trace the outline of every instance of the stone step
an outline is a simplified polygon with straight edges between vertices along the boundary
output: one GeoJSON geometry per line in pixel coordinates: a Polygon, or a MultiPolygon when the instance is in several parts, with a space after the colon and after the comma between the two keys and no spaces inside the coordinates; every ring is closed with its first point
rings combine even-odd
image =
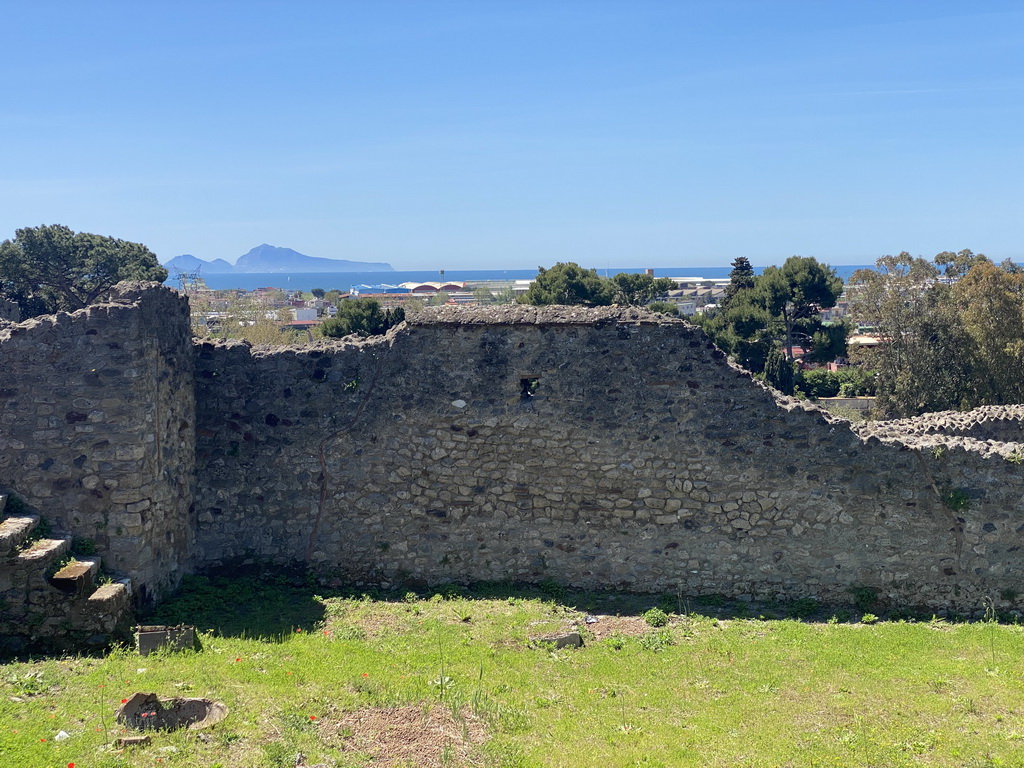
{"type": "Polygon", "coordinates": [[[124,579],[102,585],[86,598],[79,597],[71,599],[71,610],[70,617],[73,627],[92,633],[82,639],[85,645],[98,648],[107,646],[115,636],[124,637],[132,623],[131,579],[124,579]]]}
{"type": "Polygon", "coordinates": [[[91,557],[73,560],[55,573],[50,579],[50,583],[59,590],[70,595],[80,595],[92,592],[100,567],[100,558],[91,557]]]}
{"type": "Polygon", "coordinates": [[[61,558],[69,552],[72,543],[70,538],[62,538],[60,539],[41,539],[35,542],[28,548],[20,552],[17,556],[20,565],[25,566],[31,565],[45,568],[51,563],[61,558]]]}
{"type": "Polygon", "coordinates": [[[17,549],[29,536],[39,523],[39,517],[34,515],[28,515],[7,518],[0,523],[0,558],[4,558],[13,554],[17,549]]]}
{"type": "Polygon", "coordinates": [[[108,583],[99,587],[88,599],[93,602],[100,603],[115,600],[122,596],[126,596],[130,594],[130,590],[123,580],[108,583]]]}
{"type": "Polygon", "coordinates": [[[119,615],[129,608],[131,602],[132,588],[131,579],[127,578],[108,583],[99,587],[86,601],[86,610],[94,614],[107,615],[119,615]]]}

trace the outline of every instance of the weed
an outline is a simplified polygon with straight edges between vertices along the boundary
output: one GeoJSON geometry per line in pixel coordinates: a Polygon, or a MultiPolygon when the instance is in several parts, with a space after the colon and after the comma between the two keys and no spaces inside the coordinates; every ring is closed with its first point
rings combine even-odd
{"type": "Polygon", "coordinates": [[[657,628],[666,626],[669,621],[669,616],[660,608],[656,607],[648,610],[642,616],[645,621],[649,626],[657,628]]]}
{"type": "Polygon", "coordinates": [[[937,460],[941,460],[947,455],[948,451],[946,447],[941,445],[937,445],[932,447],[931,452],[933,457],[937,460]]]}
{"type": "Polygon", "coordinates": [[[74,537],[72,541],[71,551],[75,556],[88,557],[96,555],[97,551],[97,545],[93,539],[85,537],[74,537]]]}
{"type": "Polygon", "coordinates": [[[847,590],[853,597],[856,608],[863,613],[875,608],[878,604],[878,592],[877,588],[863,585],[856,585],[851,587],[847,590]]]}
{"type": "Polygon", "coordinates": [[[991,659],[991,669],[996,671],[995,632],[998,618],[994,601],[990,597],[986,597],[982,600],[985,607],[985,615],[984,620],[988,627],[988,635],[991,659]]]}
{"type": "Polygon", "coordinates": [[[1024,453],[1019,449],[1013,450],[1013,452],[1006,456],[1006,461],[1016,465],[1021,465],[1024,461],[1024,453]]]}
{"type": "Polygon", "coordinates": [[[5,683],[11,687],[17,696],[36,696],[45,693],[51,686],[46,683],[44,672],[40,670],[38,671],[30,672],[22,676],[12,673],[5,677],[5,683]]]}
{"type": "Polygon", "coordinates": [[[724,606],[728,603],[728,599],[724,596],[719,594],[708,594],[695,597],[695,602],[699,605],[709,607],[720,607],[724,606]]]}
{"type": "Polygon", "coordinates": [[[794,601],[787,606],[787,615],[793,618],[806,619],[815,614],[819,609],[819,604],[814,598],[801,598],[794,601]]]}
{"type": "Polygon", "coordinates": [[[483,670],[483,663],[481,663],[479,669],[477,684],[472,696],[471,705],[472,711],[474,715],[479,716],[482,711],[482,706],[483,696],[482,692],[483,670]]]}
{"type": "Polygon", "coordinates": [[[669,594],[664,594],[659,598],[658,607],[664,611],[667,614],[677,610],[677,596],[669,594]]]}
{"type": "Polygon", "coordinates": [[[563,599],[566,595],[566,588],[551,578],[546,578],[539,585],[541,592],[551,598],[557,600],[563,599]]]}
{"type": "Polygon", "coordinates": [[[966,714],[974,715],[978,713],[977,707],[973,697],[960,696],[954,699],[954,708],[963,713],[966,714]]]}
{"type": "Polygon", "coordinates": [[[942,503],[950,510],[955,512],[959,512],[967,510],[970,502],[970,498],[967,492],[960,487],[955,489],[948,489],[941,494],[942,503]]]}
{"type": "Polygon", "coordinates": [[[864,613],[861,618],[861,623],[864,624],[869,625],[877,623],[879,621],[879,617],[874,614],[870,613],[864,613]]]}
{"type": "Polygon", "coordinates": [[[445,656],[442,641],[441,625],[438,623],[437,632],[438,662],[440,674],[434,684],[438,686],[439,690],[439,699],[443,701],[446,693],[453,681],[446,675],[445,660],[445,656]]]}
{"type": "Polygon", "coordinates": [[[332,633],[335,639],[349,641],[362,642],[366,640],[366,633],[361,627],[350,625],[337,625],[332,628],[332,633]]]}
{"type": "Polygon", "coordinates": [[[639,639],[639,645],[644,649],[655,653],[660,652],[675,644],[675,641],[670,630],[666,629],[661,630],[643,635],[639,639]]]}
{"type": "Polygon", "coordinates": [[[452,600],[467,597],[469,593],[465,587],[455,584],[446,584],[440,588],[439,592],[445,600],[452,600]]]}

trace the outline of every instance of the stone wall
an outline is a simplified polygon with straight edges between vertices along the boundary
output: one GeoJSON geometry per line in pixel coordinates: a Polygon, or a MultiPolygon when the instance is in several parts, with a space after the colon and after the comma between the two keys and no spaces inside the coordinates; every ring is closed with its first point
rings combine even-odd
{"type": "Polygon", "coordinates": [[[964,412],[950,411],[931,413],[916,418],[867,423],[856,427],[858,433],[865,437],[873,435],[883,440],[922,445],[955,444],[960,443],[956,438],[993,443],[1018,443],[1024,441],[1024,406],[1019,405],[987,406],[964,412]]]}
{"type": "Polygon", "coordinates": [[[436,308],[377,339],[297,349],[255,348],[243,343],[191,343],[185,299],[162,287],[122,284],[109,304],[0,327],[0,485],[7,485],[64,533],[93,540],[108,570],[131,578],[141,599],[157,597],[189,569],[245,558],[304,562],[361,583],[394,585],[491,580],[553,581],[585,587],[850,601],[850,589],[873,587],[894,604],[973,611],[991,596],[1004,608],[1019,608],[1024,500],[1018,408],[855,427],[812,406],[779,397],[728,362],[699,329],[679,321],[628,309],[534,308],[436,308]]]}
{"type": "Polygon", "coordinates": [[[0,321],[5,321],[17,323],[20,319],[20,308],[18,304],[0,296],[0,321]]]}
{"type": "Polygon", "coordinates": [[[204,343],[197,347],[197,468],[198,562],[213,564],[241,557],[305,561],[366,583],[407,584],[486,580],[556,581],[577,586],[849,601],[851,588],[872,587],[895,604],[975,610],[988,595],[1010,608],[1022,590],[1020,556],[1024,487],[1014,445],[961,437],[938,450],[892,432],[882,440],[811,406],[777,397],[727,361],[698,328],[634,310],[511,307],[492,309],[441,308],[426,312],[382,339],[310,349],[262,350],[243,344],[204,343]]]}
{"type": "Polygon", "coordinates": [[[0,484],[12,490],[51,523],[59,533],[92,540],[109,570],[133,580],[136,595],[145,601],[174,585],[189,566],[195,532],[190,509],[194,459],[194,360],[186,301],[173,291],[150,284],[121,283],[108,303],[0,327],[0,484]]]}

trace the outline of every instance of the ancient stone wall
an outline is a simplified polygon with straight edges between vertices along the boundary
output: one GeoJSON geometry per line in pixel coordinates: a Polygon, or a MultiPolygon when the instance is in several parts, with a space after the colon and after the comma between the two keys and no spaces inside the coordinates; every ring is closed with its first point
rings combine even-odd
{"type": "Polygon", "coordinates": [[[857,432],[865,437],[874,436],[887,441],[892,440],[908,444],[935,445],[940,443],[959,444],[958,438],[993,443],[1018,443],[1024,441],[1024,406],[1019,405],[987,406],[964,412],[950,411],[930,413],[916,418],[865,423],[856,427],[857,432]]]}
{"type": "Polygon", "coordinates": [[[136,595],[144,600],[175,584],[189,563],[195,533],[190,510],[194,460],[194,355],[190,336],[187,302],[172,291],[149,284],[121,283],[108,303],[0,327],[0,486],[6,486],[49,521],[58,532],[93,541],[108,571],[133,579],[136,595]]]}
{"type": "Polygon", "coordinates": [[[0,321],[5,321],[17,323],[20,319],[20,308],[18,304],[0,296],[0,321]]]}
{"type": "Polygon", "coordinates": [[[378,339],[298,349],[260,349],[241,343],[191,343],[185,300],[162,287],[122,285],[111,303],[0,328],[0,480],[65,533],[93,540],[106,568],[135,581],[136,595],[157,596],[186,570],[242,558],[305,562],[360,582],[391,585],[488,580],[554,581],[577,586],[849,601],[851,589],[874,588],[894,604],[974,611],[990,596],[1004,608],[1019,607],[1024,502],[1018,413],[1009,409],[855,428],[809,405],[778,397],[728,362],[698,328],[636,310],[561,308],[434,309],[378,339]]]}
{"type": "Polygon", "coordinates": [[[367,583],[391,584],[483,580],[551,580],[578,586],[850,601],[850,589],[874,588],[895,604],[974,610],[990,595],[1011,608],[1020,590],[1024,492],[1016,445],[960,438],[935,449],[889,433],[883,441],[813,407],[778,398],[726,361],[698,328],[633,310],[514,307],[476,310],[440,307],[375,341],[273,351],[236,344],[203,343],[197,347],[197,467],[198,563],[216,563],[239,557],[305,561],[367,583]]]}

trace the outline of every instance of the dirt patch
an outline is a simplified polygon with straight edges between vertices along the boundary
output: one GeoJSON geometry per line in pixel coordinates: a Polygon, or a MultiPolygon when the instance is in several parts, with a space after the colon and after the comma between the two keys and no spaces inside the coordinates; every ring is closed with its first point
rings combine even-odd
{"type": "Polygon", "coordinates": [[[629,636],[638,636],[646,634],[655,630],[640,616],[623,616],[595,615],[597,622],[580,625],[584,629],[592,634],[595,640],[599,641],[614,635],[629,636]]]}
{"type": "Polygon", "coordinates": [[[408,630],[410,620],[408,616],[397,614],[387,608],[377,609],[360,605],[342,612],[338,615],[328,618],[327,629],[338,637],[361,636],[375,638],[388,633],[399,634],[408,630]]]}
{"type": "Polygon", "coordinates": [[[370,757],[373,765],[383,768],[412,765],[424,768],[440,768],[444,766],[468,766],[476,764],[477,747],[486,740],[486,730],[482,722],[465,711],[457,719],[448,707],[441,705],[391,708],[371,708],[345,714],[337,719],[325,720],[319,723],[320,736],[333,746],[340,746],[346,750],[363,753],[370,757]]]}

